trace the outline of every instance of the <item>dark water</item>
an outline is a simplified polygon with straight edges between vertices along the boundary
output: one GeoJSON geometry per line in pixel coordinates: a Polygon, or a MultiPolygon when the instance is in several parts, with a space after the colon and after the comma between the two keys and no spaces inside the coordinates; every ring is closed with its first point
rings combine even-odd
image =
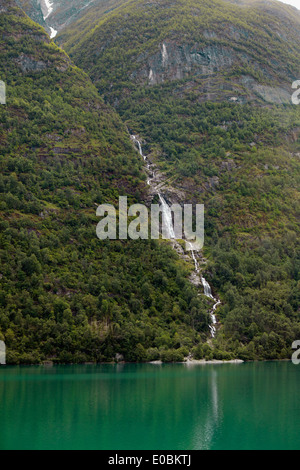
{"type": "Polygon", "coordinates": [[[123,365],[36,367],[0,367],[0,449],[74,449],[141,450],[242,449],[299,449],[300,423],[300,401],[298,395],[300,388],[300,367],[288,362],[259,363],[197,366],[175,365],[123,365]]]}

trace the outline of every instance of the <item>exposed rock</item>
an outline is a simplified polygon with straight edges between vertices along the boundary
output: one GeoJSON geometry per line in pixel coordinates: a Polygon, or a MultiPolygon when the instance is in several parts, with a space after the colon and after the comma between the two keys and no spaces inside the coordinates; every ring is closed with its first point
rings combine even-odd
{"type": "Polygon", "coordinates": [[[199,275],[197,275],[194,271],[190,276],[189,281],[190,279],[190,281],[194,286],[199,287],[201,285],[202,285],[201,279],[200,279],[199,275]]]}
{"type": "Polygon", "coordinates": [[[29,56],[22,53],[19,57],[15,60],[17,64],[22,70],[23,73],[37,72],[41,72],[47,68],[47,64],[43,61],[37,60],[29,56]]]}
{"type": "Polygon", "coordinates": [[[61,71],[59,72],[63,72],[67,71],[70,66],[71,63],[69,59],[67,58],[66,57],[65,61],[60,63],[61,64],[56,66],[56,70],[61,71]]]}
{"type": "MultiPolygon", "coordinates": [[[[219,45],[211,45],[205,46],[198,44],[178,44],[173,41],[165,41],[161,46],[159,51],[148,59],[148,63],[147,67],[133,73],[131,79],[140,78],[146,79],[151,84],[156,84],[161,83],[165,80],[175,80],[182,79],[193,70],[196,74],[213,74],[219,68],[231,66],[235,60],[235,54],[232,49],[219,45]]],[[[138,57],[138,61],[145,59],[144,54],[138,57]]],[[[245,53],[245,61],[249,59],[245,53]]]]}
{"type": "Polygon", "coordinates": [[[28,15],[34,21],[40,24],[41,26],[46,27],[45,21],[44,20],[44,16],[43,9],[41,5],[41,0],[32,0],[25,2],[25,0],[16,0],[16,2],[28,15]]]}
{"type": "Polygon", "coordinates": [[[226,160],[228,161],[222,161],[221,166],[221,171],[231,171],[237,167],[237,166],[233,160],[231,159],[226,160]]]}
{"type": "Polygon", "coordinates": [[[63,137],[57,134],[46,134],[46,136],[49,140],[54,141],[60,141],[64,138],[63,137]]]}
{"type": "Polygon", "coordinates": [[[115,356],[115,361],[119,363],[120,362],[124,362],[124,356],[121,354],[117,353],[115,356]]]}
{"type": "Polygon", "coordinates": [[[216,188],[219,184],[219,177],[215,176],[213,176],[213,177],[209,179],[209,181],[205,183],[205,185],[206,189],[211,190],[215,190],[216,188]]]}
{"type": "Polygon", "coordinates": [[[291,102],[291,93],[280,87],[273,87],[256,84],[253,86],[253,90],[259,94],[264,100],[270,103],[279,104],[290,104],[291,102]]]}
{"type": "Polygon", "coordinates": [[[68,148],[58,147],[54,147],[53,150],[54,153],[57,154],[67,154],[78,153],[82,150],[79,148],[68,148]]]}

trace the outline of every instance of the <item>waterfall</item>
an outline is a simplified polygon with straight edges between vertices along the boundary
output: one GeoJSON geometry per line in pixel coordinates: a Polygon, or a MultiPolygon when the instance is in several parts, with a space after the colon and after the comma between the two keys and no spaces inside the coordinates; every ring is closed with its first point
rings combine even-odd
{"type": "Polygon", "coordinates": [[[166,236],[171,239],[175,239],[175,234],[173,225],[172,214],[170,208],[163,197],[161,195],[159,191],[158,194],[162,206],[163,218],[163,222],[166,226],[167,231],[166,236]]]}
{"type": "Polygon", "coordinates": [[[215,337],[216,331],[215,325],[217,324],[217,320],[215,314],[215,312],[217,308],[221,303],[221,301],[212,296],[211,288],[209,284],[203,276],[201,276],[201,279],[204,290],[204,294],[215,302],[212,311],[210,312],[210,316],[212,321],[212,325],[210,325],[210,328],[212,337],[215,337]]]}
{"type": "MultiPolygon", "coordinates": [[[[201,280],[203,287],[204,291],[204,295],[210,298],[215,302],[211,311],[210,315],[212,323],[209,327],[211,332],[211,336],[214,338],[216,333],[216,329],[214,325],[218,323],[215,314],[216,308],[220,305],[221,301],[212,296],[211,286],[202,275],[201,280]]],[[[158,195],[160,200],[163,214],[163,224],[164,222],[168,233],[167,236],[171,239],[175,239],[175,235],[172,218],[172,214],[171,210],[169,206],[159,191],[157,190],[158,195]]],[[[147,164],[147,170],[150,166],[147,157],[143,154],[141,142],[137,138],[135,135],[131,135],[131,138],[138,148],[139,153],[147,164]]],[[[200,270],[198,261],[192,248],[193,246],[191,242],[187,241],[191,248],[191,252],[195,267],[195,272],[198,274],[200,270]]],[[[151,180],[149,177],[146,184],[151,185],[151,180]]],[[[154,172],[153,175],[154,178],[154,172]]]]}
{"type": "Polygon", "coordinates": [[[204,290],[204,294],[208,297],[212,299],[214,299],[214,297],[213,297],[211,292],[211,288],[209,284],[203,276],[202,275],[201,279],[204,290]]]}
{"type": "Polygon", "coordinates": [[[41,5],[44,17],[44,22],[47,19],[52,12],[53,10],[53,3],[49,0],[44,0],[44,4],[43,2],[42,5],[41,5]]]}
{"type": "Polygon", "coordinates": [[[57,32],[54,28],[50,27],[51,32],[50,37],[52,39],[56,37],[57,33],[57,32]]]}
{"type": "Polygon", "coordinates": [[[135,137],[137,136],[133,135],[131,137],[135,144],[136,143],[138,146],[139,152],[143,159],[146,160],[146,156],[144,155],[143,154],[142,147],[140,141],[135,137]]]}
{"type": "MultiPolygon", "coordinates": [[[[169,206],[159,191],[157,191],[158,196],[161,203],[161,205],[163,216],[163,222],[165,225],[167,238],[171,239],[175,239],[175,234],[173,225],[172,214],[171,210],[169,206]]],[[[149,171],[150,166],[146,156],[143,153],[141,142],[139,141],[135,135],[132,135],[131,138],[133,141],[138,147],[139,152],[142,157],[147,164],[147,168],[149,171]]],[[[147,184],[149,185],[151,184],[151,180],[149,177],[147,180],[147,184]]],[[[154,172],[153,175],[154,177],[154,172]]]]}
{"type": "Polygon", "coordinates": [[[165,43],[163,43],[162,48],[162,64],[164,68],[168,60],[168,55],[165,43]]]}
{"type": "Polygon", "coordinates": [[[194,250],[192,248],[192,243],[190,242],[186,242],[190,245],[191,249],[192,256],[195,266],[195,270],[197,274],[199,271],[199,264],[195,256],[194,250]]]}
{"type": "MultiPolygon", "coordinates": [[[[211,287],[207,281],[203,276],[201,276],[201,280],[203,287],[204,291],[204,295],[208,297],[213,300],[214,300],[215,303],[214,303],[212,311],[210,313],[211,320],[213,324],[209,326],[211,332],[211,336],[215,338],[216,329],[214,325],[218,324],[217,323],[217,320],[214,312],[217,308],[219,304],[220,305],[221,301],[215,298],[212,294],[211,287]]],[[[194,250],[191,249],[192,257],[195,265],[195,269],[196,273],[199,273],[199,264],[195,256],[194,250]]],[[[192,243],[188,242],[189,246],[192,248],[192,243]]]]}

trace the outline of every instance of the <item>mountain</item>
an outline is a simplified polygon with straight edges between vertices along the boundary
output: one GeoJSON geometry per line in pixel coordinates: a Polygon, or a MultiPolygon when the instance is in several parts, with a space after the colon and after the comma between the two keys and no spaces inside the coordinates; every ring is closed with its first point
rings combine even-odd
{"type": "Polygon", "coordinates": [[[6,83],[7,104],[0,107],[0,267],[0,339],[5,341],[7,348],[7,362],[13,364],[49,361],[62,362],[111,361],[118,355],[128,361],[163,359],[180,361],[193,348],[205,343],[209,335],[209,302],[198,296],[198,291],[188,280],[192,267],[180,259],[168,244],[155,241],[100,241],[96,235],[96,208],[101,202],[117,205],[119,196],[128,196],[128,203],[139,202],[145,198],[145,177],[140,159],[130,140],[127,130],[114,110],[105,103],[86,74],[75,66],[65,52],[56,46],[42,28],[31,20],[10,0],[1,0],[0,7],[0,79],[6,83]]]}
{"type": "Polygon", "coordinates": [[[22,8],[29,17],[45,28],[48,33],[53,37],[61,30],[65,27],[70,25],[77,20],[80,19],[83,14],[91,8],[96,8],[97,12],[97,15],[102,15],[111,11],[122,3],[122,0],[39,0],[17,0],[17,4],[22,8]]]}
{"type": "Polygon", "coordinates": [[[223,302],[216,314],[222,327],[214,341],[215,346],[237,354],[244,359],[290,357],[290,345],[299,333],[299,165],[300,107],[291,104],[292,84],[300,75],[300,56],[299,11],[279,2],[230,2],[218,0],[176,0],[144,1],[134,0],[103,16],[93,8],[69,28],[65,28],[57,37],[57,41],[70,55],[76,64],[87,72],[105,100],[114,106],[129,129],[143,141],[150,160],[157,165],[167,181],[163,189],[164,196],[169,202],[204,203],[206,211],[206,237],[204,254],[208,259],[205,275],[223,302]]]}
{"type": "Polygon", "coordinates": [[[290,16],[285,14],[289,7],[283,9],[283,13],[279,19],[276,11],[273,15],[259,4],[249,7],[236,6],[219,0],[164,1],[157,2],[128,2],[116,10],[106,16],[97,15],[97,11],[94,7],[84,15],[85,29],[77,28],[77,24],[82,25],[83,19],[70,28],[66,28],[57,40],[85,70],[89,71],[93,80],[104,93],[108,86],[112,95],[116,95],[121,82],[129,81],[128,85],[155,85],[189,78],[200,79],[200,83],[188,83],[189,89],[195,89],[203,100],[223,100],[236,94],[238,99],[243,102],[255,99],[257,94],[267,101],[278,103],[290,103],[291,81],[296,80],[299,69],[299,53],[300,37],[299,33],[300,13],[295,15],[291,6],[290,16]],[[95,26],[96,16],[102,17],[95,26]],[[87,53],[81,56],[82,50],[87,53]]]}
{"type": "MultiPolygon", "coordinates": [[[[14,189],[14,182],[3,189],[5,242],[10,248],[2,251],[8,273],[1,278],[4,289],[0,327],[12,351],[16,351],[13,360],[26,362],[28,350],[37,361],[51,357],[58,361],[111,360],[118,352],[128,360],[178,360],[191,353],[198,358],[241,358],[245,360],[291,358],[291,343],[300,337],[299,283],[299,203],[300,107],[291,103],[292,83],[299,79],[300,43],[298,10],[276,1],[160,0],[115,2],[111,11],[103,2],[92,3],[77,16],[72,14],[72,0],[61,17],[61,29],[55,40],[69,55],[54,46],[40,28],[14,8],[14,15],[5,16],[2,52],[9,50],[1,63],[7,83],[18,84],[19,107],[11,109],[3,121],[12,134],[10,148],[6,144],[6,132],[0,141],[10,151],[8,160],[29,155],[34,163],[29,172],[42,181],[37,185],[30,177],[19,176],[21,183],[32,196],[17,196],[28,205],[31,198],[41,205],[24,225],[31,234],[33,221],[38,235],[23,249],[23,240],[14,240],[22,220],[20,206],[5,199],[14,189]],[[146,189],[142,164],[130,143],[126,128],[138,138],[160,178],[160,190],[167,203],[205,203],[205,243],[203,253],[197,254],[203,272],[221,303],[216,312],[218,322],[216,338],[209,338],[209,303],[199,288],[188,281],[194,265],[163,242],[102,243],[94,239],[93,204],[116,201],[125,192],[132,201],[152,201],[153,193],[146,189]],[[85,158],[71,164],[60,147],[70,148],[74,138],[83,144],[85,158]],[[60,164],[54,168],[42,157],[47,151],[60,152],[60,164]],[[49,226],[43,219],[45,202],[56,210],[49,226]],[[101,179],[95,171],[98,149],[101,155],[101,179]],[[89,109],[95,102],[105,109],[104,116],[89,109]],[[41,243],[46,233],[52,241],[45,246],[41,243]],[[53,257],[43,258],[44,248],[49,249],[53,257]],[[63,137],[63,144],[56,144],[57,134],[63,137]],[[25,39],[26,48],[17,41],[19,36],[25,39]],[[39,338],[35,324],[45,332],[39,338]],[[86,141],[78,128],[84,126],[86,141]],[[73,241],[68,250],[65,246],[67,239],[73,241]],[[78,218],[78,211],[90,220],[78,218]],[[47,134],[56,142],[49,144],[47,134]],[[39,169],[43,163],[46,176],[39,169]],[[36,238],[41,244],[36,252],[36,238]],[[35,94],[29,91],[33,83],[35,94]]],[[[2,169],[6,178],[16,178],[20,168],[9,163],[2,169]]]]}

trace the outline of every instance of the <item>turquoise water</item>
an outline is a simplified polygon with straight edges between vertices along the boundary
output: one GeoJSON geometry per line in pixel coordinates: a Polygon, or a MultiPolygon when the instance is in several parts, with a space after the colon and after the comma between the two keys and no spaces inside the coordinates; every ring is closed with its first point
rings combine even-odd
{"type": "Polygon", "coordinates": [[[298,395],[300,388],[300,367],[288,362],[259,363],[216,365],[199,365],[187,366],[183,364],[165,365],[89,365],[42,367],[0,367],[0,449],[58,449],[161,450],[224,449],[299,449],[300,423],[300,401],[298,395]]]}

